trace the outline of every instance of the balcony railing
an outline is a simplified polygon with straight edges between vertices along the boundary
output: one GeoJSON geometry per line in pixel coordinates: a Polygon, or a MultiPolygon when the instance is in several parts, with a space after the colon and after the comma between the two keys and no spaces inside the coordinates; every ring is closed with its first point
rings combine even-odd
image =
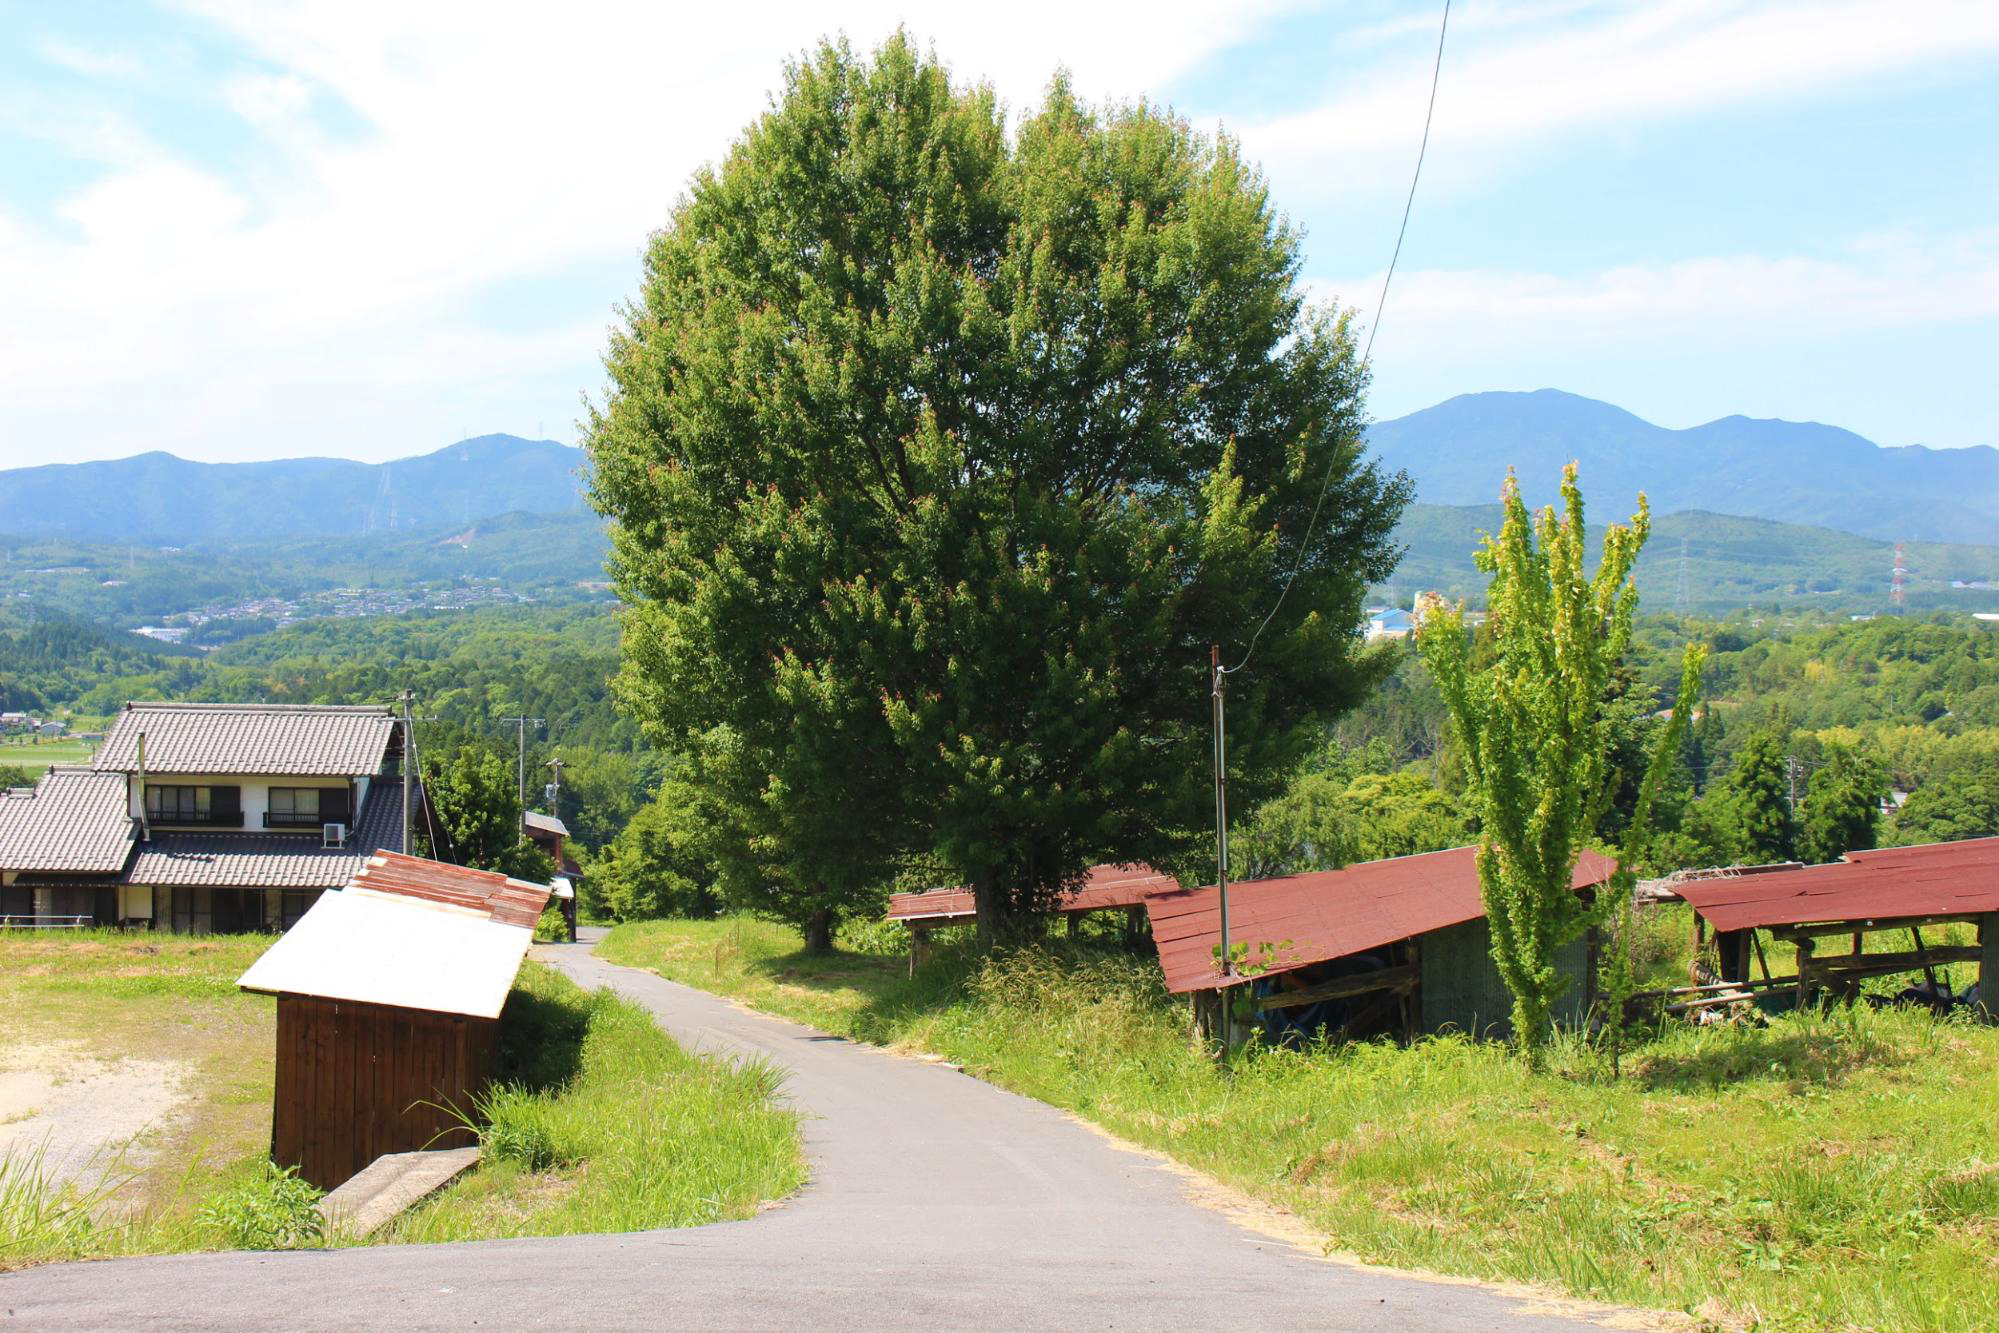
{"type": "Polygon", "coordinates": [[[148,821],[155,826],[222,828],[243,828],[245,819],[241,811],[219,812],[148,812],[148,821]]]}
{"type": "Polygon", "coordinates": [[[324,823],[347,823],[345,815],[323,816],[316,813],[302,814],[266,811],[264,815],[264,827],[271,829],[293,829],[318,831],[324,823]]]}

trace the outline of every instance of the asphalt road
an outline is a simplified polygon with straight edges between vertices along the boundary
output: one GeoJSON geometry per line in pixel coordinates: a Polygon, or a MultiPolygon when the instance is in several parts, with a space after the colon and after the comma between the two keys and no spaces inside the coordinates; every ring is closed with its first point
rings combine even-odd
{"type": "Polygon", "coordinates": [[[1565,1307],[1473,1284],[1423,1279],[1324,1259],[1197,1199],[1199,1183],[1146,1155],[1123,1149],[1046,1105],[1005,1092],[948,1068],[855,1045],[590,956],[587,944],[536,950],[585,986],[610,985],[648,1007],[684,1045],[719,1054],[763,1053],[790,1071],[785,1091],[802,1110],[813,1179],[798,1197],[749,1221],[647,1233],[272,1254],[224,1253],[52,1265],[0,1277],[0,1329],[346,1329],[581,1328],[820,1329],[1215,1329],[1553,1330],[1595,1327],[1610,1313],[1565,1307]]]}

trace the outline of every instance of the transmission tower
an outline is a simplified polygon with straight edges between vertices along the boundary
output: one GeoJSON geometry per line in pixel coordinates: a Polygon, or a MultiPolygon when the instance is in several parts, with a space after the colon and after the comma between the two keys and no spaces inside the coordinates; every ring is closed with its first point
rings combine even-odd
{"type": "Polygon", "coordinates": [[[1905,603],[1905,588],[1907,571],[1905,560],[1905,543],[1898,542],[1895,546],[1890,589],[1891,604],[1896,613],[1901,613],[1905,603]]]}

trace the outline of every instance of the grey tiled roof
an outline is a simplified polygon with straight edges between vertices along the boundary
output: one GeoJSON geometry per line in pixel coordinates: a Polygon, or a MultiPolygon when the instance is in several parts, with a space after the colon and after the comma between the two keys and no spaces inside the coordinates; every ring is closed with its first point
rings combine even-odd
{"type": "Polygon", "coordinates": [[[128,772],[139,768],[138,737],[143,732],[146,740],[145,768],[149,774],[214,774],[344,776],[373,775],[380,770],[396,721],[385,707],[160,703],[130,703],[118,716],[93,758],[93,768],[128,772]]]}
{"type": "Polygon", "coordinates": [[[0,792],[0,870],[57,873],[109,873],[123,868],[133,842],[125,775],[75,766],[55,766],[48,771],[31,794],[21,790],[0,792]]]}
{"type": "Polygon", "coordinates": [[[401,848],[401,785],[393,780],[372,782],[359,822],[353,829],[344,848],[323,849],[317,832],[309,834],[208,832],[192,833],[155,833],[151,841],[140,845],[122,879],[126,883],[156,887],[200,885],[249,888],[332,888],[344,885],[369,857],[381,849],[401,848]]]}
{"type": "Polygon", "coordinates": [[[568,837],[570,832],[558,817],[538,811],[525,811],[522,816],[524,826],[531,830],[568,837]]]}

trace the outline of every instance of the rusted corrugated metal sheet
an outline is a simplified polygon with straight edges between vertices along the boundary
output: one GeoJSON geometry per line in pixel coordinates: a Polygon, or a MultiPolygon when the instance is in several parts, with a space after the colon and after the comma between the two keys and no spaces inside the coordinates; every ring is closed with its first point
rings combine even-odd
{"type": "MultiPolygon", "coordinates": [[[[1065,913],[1141,905],[1151,894],[1179,890],[1179,881],[1142,863],[1125,865],[1102,864],[1091,868],[1082,886],[1064,893],[1057,910],[1065,913]]],[[[937,923],[972,919],[976,913],[972,890],[961,887],[891,895],[888,919],[937,923]]]]}
{"type": "Polygon", "coordinates": [[[354,875],[349,886],[484,911],[492,920],[506,925],[534,927],[551,893],[549,886],[517,881],[497,872],[457,866],[383,850],[370,858],[354,875]]]}
{"type": "Polygon", "coordinates": [[[1891,919],[1999,911],[1999,837],[1854,852],[1840,862],[1700,880],[1678,885],[1679,893],[1718,931],[1798,924],[1891,919]]]}
{"type": "MultiPolygon", "coordinates": [[[[1262,976],[1362,952],[1484,916],[1474,847],[1468,847],[1360,864],[1331,871],[1230,885],[1231,942],[1249,946],[1246,964],[1262,976]]],[[[1214,964],[1219,937],[1218,896],[1213,885],[1150,896],[1145,901],[1169,991],[1183,992],[1249,980],[1245,976],[1221,977],[1214,964]]],[[[1612,859],[1585,851],[1571,883],[1578,889],[1604,883],[1616,868],[1612,859]]]]}

